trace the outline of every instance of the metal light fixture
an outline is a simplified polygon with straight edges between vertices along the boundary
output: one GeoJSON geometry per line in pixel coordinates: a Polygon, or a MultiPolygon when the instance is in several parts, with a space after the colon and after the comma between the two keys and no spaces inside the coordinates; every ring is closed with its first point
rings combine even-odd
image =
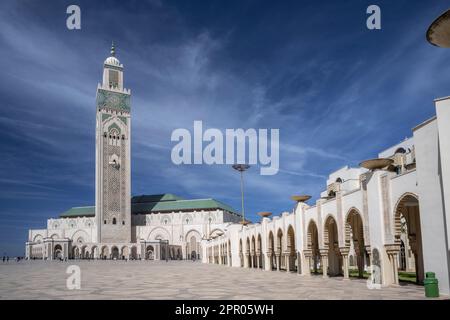
{"type": "Polygon", "coordinates": [[[244,201],[243,179],[243,172],[250,168],[250,166],[246,164],[235,164],[231,167],[236,170],[240,172],[241,190],[241,201],[242,223],[244,225],[248,224],[246,220],[245,220],[244,201]]]}

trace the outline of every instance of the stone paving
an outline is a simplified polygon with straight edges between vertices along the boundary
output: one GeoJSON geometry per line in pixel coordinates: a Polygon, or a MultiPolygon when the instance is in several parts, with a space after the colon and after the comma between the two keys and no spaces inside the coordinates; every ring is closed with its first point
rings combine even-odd
{"type": "Polygon", "coordinates": [[[186,261],[88,261],[83,260],[66,262],[46,261],[28,261],[0,263],[0,299],[217,299],[221,300],[232,299],[424,299],[424,288],[412,284],[371,290],[367,288],[365,280],[356,279],[346,280],[339,278],[324,279],[320,276],[304,277],[293,273],[237,268],[186,261]],[[78,265],[81,269],[81,290],[67,290],[66,280],[69,276],[65,270],[70,265],[78,265]]]}

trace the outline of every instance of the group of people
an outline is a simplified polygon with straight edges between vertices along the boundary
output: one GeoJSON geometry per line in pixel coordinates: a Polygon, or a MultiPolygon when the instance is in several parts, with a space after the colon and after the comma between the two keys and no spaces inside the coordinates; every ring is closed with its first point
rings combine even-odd
{"type": "MultiPolygon", "coordinates": [[[[2,258],[3,263],[8,262],[9,262],[10,258],[9,256],[4,255],[2,258]]],[[[13,259],[17,262],[18,262],[24,259],[23,257],[16,257],[13,259]]]]}

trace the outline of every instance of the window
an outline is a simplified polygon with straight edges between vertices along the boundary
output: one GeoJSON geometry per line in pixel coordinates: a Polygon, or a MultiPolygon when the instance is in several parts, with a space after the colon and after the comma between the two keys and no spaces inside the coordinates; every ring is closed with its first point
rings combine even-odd
{"type": "Polygon", "coordinates": [[[115,225],[117,221],[116,222],[116,218],[113,218],[112,223],[113,224],[115,225]]]}
{"type": "Polygon", "coordinates": [[[122,221],[122,225],[125,225],[125,221],[122,221]]]}
{"type": "Polygon", "coordinates": [[[104,224],[108,223],[106,222],[108,221],[104,220],[104,224]]]}
{"type": "Polygon", "coordinates": [[[118,71],[113,70],[109,70],[109,82],[110,86],[114,88],[118,86],[118,81],[119,76],[118,71]]]}

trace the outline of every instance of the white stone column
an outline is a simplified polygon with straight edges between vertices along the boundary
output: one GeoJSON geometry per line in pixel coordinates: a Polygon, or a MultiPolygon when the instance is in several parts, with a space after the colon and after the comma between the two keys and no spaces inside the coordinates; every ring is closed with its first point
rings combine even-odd
{"type": "Polygon", "coordinates": [[[284,256],[285,256],[286,272],[290,272],[290,257],[289,253],[285,253],[284,256]]]}
{"type": "Polygon", "coordinates": [[[264,267],[265,271],[271,271],[272,269],[272,254],[271,252],[267,252],[266,257],[266,259],[264,259],[264,267]]]}
{"type": "Polygon", "coordinates": [[[304,250],[303,253],[305,258],[304,261],[304,266],[302,269],[302,275],[309,276],[311,275],[311,263],[312,251],[310,250],[304,250]]]}
{"type": "Polygon", "coordinates": [[[349,250],[351,250],[347,247],[341,247],[340,250],[341,254],[343,258],[343,266],[344,276],[344,280],[349,280],[349,250]]]}
{"type": "Polygon", "coordinates": [[[277,271],[280,271],[281,270],[280,266],[281,262],[281,257],[280,253],[275,253],[276,259],[276,265],[277,271]]]}
{"type": "Polygon", "coordinates": [[[323,278],[328,278],[328,250],[326,249],[321,249],[320,252],[322,260],[322,264],[323,278]]]}
{"type": "Polygon", "coordinates": [[[397,267],[398,259],[398,253],[400,250],[400,246],[396,244],[392,244],[388,245],[385,245],[386,252],[388,255],[391,267],[391,276],[393,284],[393,285],[397,285],[399,284],[398,271],[398,265],[397,267]]]}

